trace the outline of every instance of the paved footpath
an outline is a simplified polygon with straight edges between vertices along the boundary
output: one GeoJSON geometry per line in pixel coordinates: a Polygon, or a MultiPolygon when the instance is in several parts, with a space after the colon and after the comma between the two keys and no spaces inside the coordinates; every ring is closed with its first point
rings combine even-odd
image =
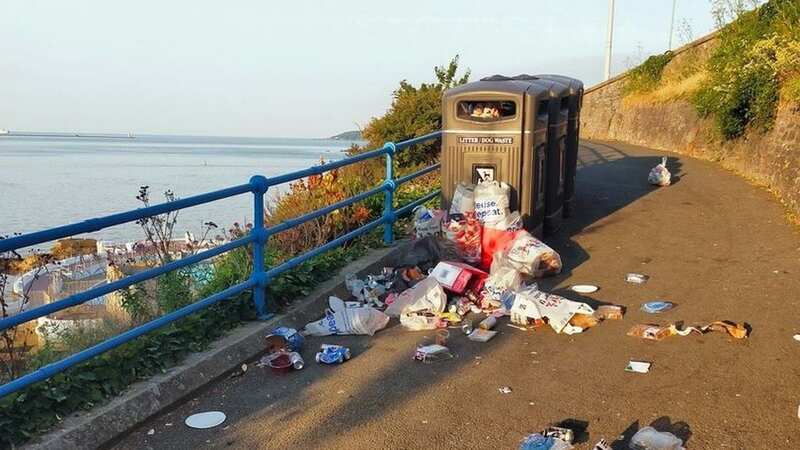
{"type": "MultiPolygon", "coordinates": [[[[680,429],[690,449],[800,449],[798,406],[800,402],[800,343],[791,338],[800,328],[800,233],[784,219],[784,211],[770,194],[711,163],[669,154],[674,185],[657,189],[646,184],[647,171],[659,162],[662,153],[630,145],[589,141],[582,146],[578,176],[578,217],[567,221],[562,236],[547,241],[563,255],[565,273],[540,284],[573,299],[581,298],[563,289],[574,283],[593,283],[602,288],[588,299],[628,306],[624,321],[608,321],[578,336],[557,335],[549,330],[523,332],[500,323],[498,337],[484,344],[470,342],[460,335],[450,339],[456,359],[427,365],[410,360],[416,343],[431,333],[408,332],[395,325],[371,337],[311,338],[304,352],[307,368],[283,377],[255,367],[242,376],[214,384],[192,400],[170,412],[152,418],[116,445],[117,449],[288,448],[381,449],[432,448],[478,449],[489,448],[516,449],[524,436],[554,422],[570,419],[588,422],[588,438],[576,448],[587,449],[602,437],[612,441],[654,422],[661,428],[680,429]],[[753,327],[751,338],[740,342],[719,333],[649,342],[626,336],[626,331],[636,323],[680,321],[690,324],[721,320],[745,321],[753,327]],[[313,351],[322,342],[350,345],[355,358],[341,366],[320,366],[313,362],[313,351]],[[182,422],[189,414],[209,410],[224,410],[228,418],[222,426],[207,430],[190,430],[182,422]],[[660,316],[649,316],[638,310],[642,302],[657,299],[671,300],[680,306],[660,316]],[[627,373],[623,370],[630,358],[654,362],[650,374],[627,373]],[[644,272],[652,277],[645,286],[625,283],[627,272],[644,272]],[[497,390],[504,385],[513,389],[508,395],[497,390]]],[[[628,448],[621,438],[613,448],[628,448]]]]}

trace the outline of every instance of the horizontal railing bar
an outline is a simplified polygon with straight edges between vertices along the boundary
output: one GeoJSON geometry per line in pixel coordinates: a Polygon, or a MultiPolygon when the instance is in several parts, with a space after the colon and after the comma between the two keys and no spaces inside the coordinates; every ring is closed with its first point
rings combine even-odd
{"type": "Polygon", "coordinates": [[[91,219],[49,229],[0,240],[0,254],[7,252],[79,234],[98,231],[113,226],[131,222],[156,215],[203,204],[249,192],[253,189],[249,183],[193,196],[138,209],[91,219]]]}
{"type": "Polygon", "coordinates": [[[4,385],[0,386],[0,398],[17,391],[37,382],[42,381],[73,366],[106,352],[154,330],[235,295],[255,286],[256,282],[252,277],[246,281],[228,288],[204,299],[176,310],[161,317],[129,330],[114,337],[56,362],[49,364],[4,385]]]}
{"type": "Polygon", "coordinates": [[[395,184],[398,186],[403,184],[416,178],[439,169],[441,166],[440,162],[430,166],[416,172],[400,177],[395,180],[395,184]]]}
{"type": "Polygon", "coordinates": [[[427,201],[432,199],[441,194],[441,190],[436,190],[396,210],[395,212],[398,217],[409,213],[416,207],[421,205],[427,201]]]}
{"type": "Polygon", "coordinates": [[[323,164],[277,176],[267,178],[267,185],[271,187],[310,176],[317,175],[342,167],[349,165],[368,159],[387,154],[388,148],[382,148],[373,150],[339,160],[323,164]]]}
{"type": "Polygon", "coordinates": [[[166,264],[161,266],[137,273],[113,282],[78,293],[61,300],[34,308],[0,320],[0,331],[16,326],[22,323],[48,315],[76,305],[84,303],[98,297],[169,272],[213,257],[234,249],[247,245],[255,240],[252,234],[213,248],[166,264]]]}
{"type": "Polygon", "coordinates": [[[401,150],[420,143],[437,138],[441,137],[442,133],[441,131],[437,131],[421,136],[403,141],[399,142],[395,144],[397,150],[401,150]]]}
{"type": "Polygon", "coordinates": [[[385,218],[379,218],[331,241],[304,254],[293,258],[277,266],[266,271],[267,278],[270,279],[305,262],[310,259],[333,248],[338,246],[347,241],[360,236],[373,229],[379,226],[385,222],[385,218]]]}
{"type": "Polygon", "coordinates": [[[381,193],[387,189],[385,185],[381,185],[370,190],[354,196],[342,201],[338,202],[305,215],[285,221],[266,230],[267,235],[273,235],[282,232],[306,222],[330,213],[341,208],[348,206],[363,200],[371,196],[381,193]]]}

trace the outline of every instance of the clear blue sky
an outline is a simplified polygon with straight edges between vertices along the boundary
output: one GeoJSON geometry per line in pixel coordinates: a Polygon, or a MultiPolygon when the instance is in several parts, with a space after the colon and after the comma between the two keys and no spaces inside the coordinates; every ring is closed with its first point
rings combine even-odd
{"type": "MultiPolygon", "coordinates": [[[[141,0],[128,2],[76,0],[5,0],[0,8],[0,127],[16,130],[153,133],[246,136],[319,137],[350,129],[385,111],[391,100],[391,92],[402,78],[415,83],[432,79],[432,67],[460,53],[463,66],[471,68],[475,78],[496,73],[559,73],[574,76],[591,85],[602,78],[608,2],[604,0],[533,0],[484,2],[464,0],[347,1],[269,1],[141,0]]],[[[613,72],[621,71],[638,55],[666,51],[672,0],[617,0],[613,72]]],[[[696,38],[713,30],[709,0],[678,0],[676,23],[687,18],[696,38]]]]}

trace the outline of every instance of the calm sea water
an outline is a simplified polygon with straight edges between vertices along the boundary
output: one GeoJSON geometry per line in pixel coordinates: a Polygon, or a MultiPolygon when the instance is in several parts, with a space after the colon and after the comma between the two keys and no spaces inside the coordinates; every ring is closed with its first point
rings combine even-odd
{"type": "MultiPolygon", "coordinates": [[[[163,201],[163,192],[171,188],[180,198],[247,182],[252,175],[274,175],[318,164],[321,158],[327,161],[341,159],[352,142],[321,139],[205,137],[144,135],[133,138],[110,139],[106,138],[0,136],[0,234],[34,231],[142,206],[135,198],[141,185],[149,185],[154,203],[163,201]]],[[[234,222],[252,222],[252,196],[244,195],[184,210],[179,214],[178,238],[187,230],[198,234],[203,222],[210,220],[227,227],[234,222]]],[[[101,231],[87,236],[118,242],[142,239],[143,235],[136,225],[126,224],[101,231]]]]}

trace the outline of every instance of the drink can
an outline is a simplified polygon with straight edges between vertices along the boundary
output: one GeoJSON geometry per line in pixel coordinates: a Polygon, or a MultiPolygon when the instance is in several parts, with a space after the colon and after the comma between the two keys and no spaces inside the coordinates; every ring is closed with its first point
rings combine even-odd
{"type": "Polygon", "coordinates": [[[488,330],[492,329],[497,323],[497,318],[493,316],[489,316],[479,323],[479,328],[483,329],[488,330]]]}
{"type": "Polygon", "coordinates": [[[465,319],[462,324],[461,328],[465,335],[467,335],[471,334],[473,330],[473,325],[471,320],[465,319]]]}
{"type": "Polygon", "coordinates": [[[291,352],[293,353],[290,353],[290,358],[292,365],[294,369],[299,370],[303,369],[304,365],[304,361],[302,357],[299,353],[295,352],[291,352]]]}

